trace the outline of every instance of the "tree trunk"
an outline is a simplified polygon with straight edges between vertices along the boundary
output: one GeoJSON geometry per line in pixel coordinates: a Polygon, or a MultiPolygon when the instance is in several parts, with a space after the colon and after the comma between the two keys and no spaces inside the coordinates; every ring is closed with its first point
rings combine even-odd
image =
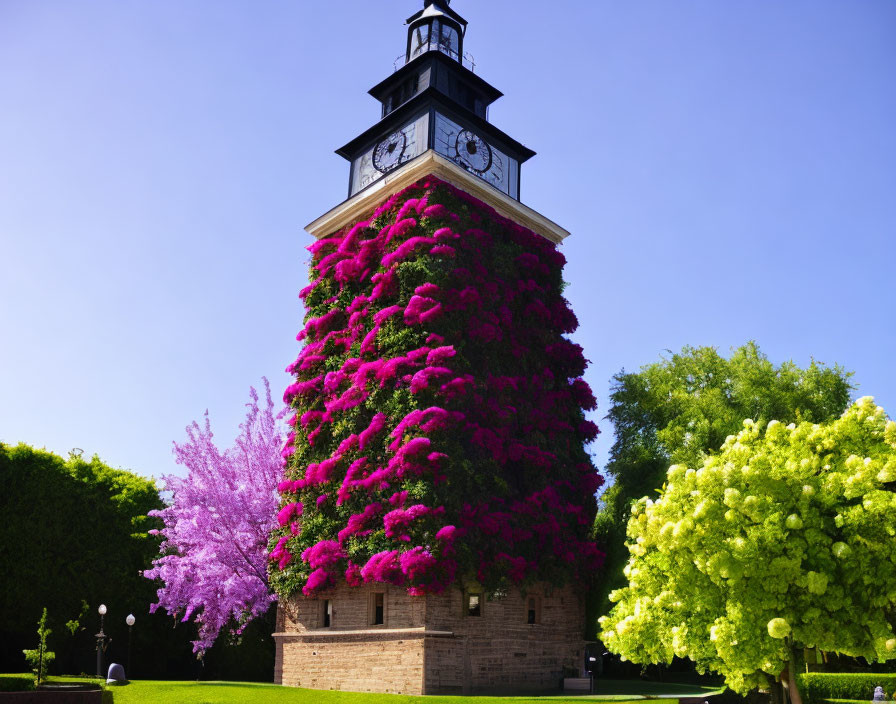
{"type": "Polygon", "coordinates": [[[790,654],[790,658],[787,666],[788,680],[788,688],[790,699],[793,704],[803,704],[797,681],[797,674],[795,670],[796,660],[795,653],[792,644],[789,646],[790,654]]]}
{"type": "Polygon", "coordinates": [[[774,676],[766,673],[771,700],[772,704],[783,704],[783,700],[781,686],[774,676]]]}

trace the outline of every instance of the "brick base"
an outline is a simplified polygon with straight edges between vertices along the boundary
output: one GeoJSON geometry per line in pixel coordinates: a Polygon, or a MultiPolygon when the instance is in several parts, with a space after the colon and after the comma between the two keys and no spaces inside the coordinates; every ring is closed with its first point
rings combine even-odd
{"type": "Polygon", "coordinates": [[[424,639],[421,633],[402,633],[366,633],[284,636],[277,639],[277,666],[274,680],[284,685],[315,689],[327,689],[348,691],[423,694],[424,639]]]}
{"type": "Polygon", "coordinates": [[[458,694],[476,692],[550,691],[560,689],[564,668],[581,669],[584,654],[582,601],[571,588],[540,591],[537,623],[527,622],[527,597],[518,592],[483,600],[480,616],[464,614],[465,596],[460,589],[422,597],[410,597],[402,589],[369,585],[357,588],[340,587],[314,600],[298,596],[279,606],[276,639],[275,683],[306,688],[410,694],[458,694]],[[373,592],[385,593],[385,623],[372,627],[370,605],[373,592]],[[332,620],[330,627],[323,627],[321,614],[324,599],[330,601],[332,620]]]}

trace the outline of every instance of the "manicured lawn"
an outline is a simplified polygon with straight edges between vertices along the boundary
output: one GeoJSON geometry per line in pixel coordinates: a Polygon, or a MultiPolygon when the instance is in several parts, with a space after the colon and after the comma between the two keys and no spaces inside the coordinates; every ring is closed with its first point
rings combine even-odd
{"type": "MultiPolygon", "coordinates": [[[[158,681],[142,680],[121,687],[111,686],[106,690],[113,695],[114,704],[254,704],[368,704],[376,703],[393,704],[537,704],[544,701],[553,704],[570,704],[584,700],[612,702],[612,704],[640,704],[646,698],[664,698],[664,704],[677,704],[678,697],[707,697],[717,693],[717,689],[693,685],[669,684],[623,680],[598,680],[595,695],[571,695],[504,697],[479,696],[475,697],[433,696],[428,697],[307,690],[260,683],[172,681],[158,681]]],[[[51,677],[49,681],[80,681],[97,682],[89,678],[61,678],[51,677]]],[[[31,675],[0,675],[3,678],[29,678],[31,675]]]]}
{"type": "MultiPolygon", "coordinates": [[[[386,704],[531,704],[547,701],[572,704],[585,698],[581,696],[527,697],[471,697],[431,696],[427,697],[309,690],[257,683],[137,681],[123,687],[110,687],[116,704],[266,704],[367,704],[376,702],[386,704]]],[[[614,704],[621,704],[626,699],[613,697],[614,704]]],[[[598,698],[586,697],[593,700],[598,698]]]]}
{"type": "Polygon", "coordinates": [[[24,674],[20,673],[12,673],[8,674],[4,673],[0,675],[0,692],[9,691],[20,691],[28,687],[29,683],[33,682],[33,675],[29,673],[24,674]]]}

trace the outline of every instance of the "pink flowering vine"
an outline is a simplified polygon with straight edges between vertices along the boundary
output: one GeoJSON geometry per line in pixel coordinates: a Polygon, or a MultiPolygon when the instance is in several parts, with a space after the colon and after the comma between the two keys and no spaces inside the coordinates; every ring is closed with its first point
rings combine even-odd
{"type": "Polygon", "coordinates": [[[566,338],[578,325],[561,292],[564,257],[551,242],[503,217],[469,195],[431,176],[384,201],[372,217],[311,245],[311,282],[300,294],[309,312],[298,338],[305,346],[287,370],[297,377],[283,397],[296,411],[284,459],[280,509],[269,544],[269,570],[274,587],[284,596],[300,590],[310,597],[341,582],[354,586],[375,582],[404,586],[412,595],[442,591],[462,574],[492,585],[589,578],[603,557],[588,537],[595,510],[594,493],[601,482],[584,447],[597,436],[597,426],[584,415],[597,404],[582,377],[586,364],[581,347],[566,338]]]}

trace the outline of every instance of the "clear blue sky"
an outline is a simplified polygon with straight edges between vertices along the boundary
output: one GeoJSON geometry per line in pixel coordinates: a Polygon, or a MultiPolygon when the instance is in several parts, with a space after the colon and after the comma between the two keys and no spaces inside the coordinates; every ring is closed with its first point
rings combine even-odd
{"type": "MultiPolygon", "coordinates": [[[[349,167],[332,151],[376,121],[379,107],[365,92],[387,75],[404,44],[403,20],[419,8],[420,0],[366,2],[83,0],[0,0],[0,441],[32,443],[64,454],[74,446],[146,475],[173,472],[171,442],[208,408],[220,440],[233,438],[251,385],[268,375],[278,399],[288,381],[283,369],[295,357],[303,313],[296,295],[306,282],[304,225],[345,198],[349,167]]],[[[894,269],[896,246],[896,3],[891,0],[669,0],[552,2],[455,0],[453,6],[471,22],[466,41],[480,74],[506,94],[490,111],[494,123],[539,153],[523,169],[522,200],[574,233],[566,243],[568,294],[582,324],[576,336],[592,363],[587,375],[606,413],[610,377],[623,367],[632,370],[686,344],[729,348],[754,338],[773,360],[838,362],[855,371],[860,394],[872,394],[896,417],[894,269]]],[[[613,437],[608,421],[601,421],[604,434],[593,449],[602,464],[613,437]]]]}

